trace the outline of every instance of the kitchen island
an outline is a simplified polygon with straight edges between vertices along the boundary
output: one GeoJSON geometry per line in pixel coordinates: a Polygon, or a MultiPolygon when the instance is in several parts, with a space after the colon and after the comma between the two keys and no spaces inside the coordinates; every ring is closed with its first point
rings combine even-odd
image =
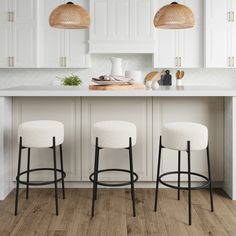
{"type": "MultiPolygon", "coordinates": [[[[161,87],[157,90],[103,91],[90,91],[85,88],[45,87],[18,87],[0,90],[1,127],[0,138],[0,199],[4,199],[14,187],[14,181],[16,173],[17,155],[18,150],[17,128],[20,123],[31,120],[48,119],[57,120],[63,122],[65,126],[64,158],[67,175],[67,187],[89,187],[88,178],[93,169],[94,151],[91,142],[91,127],[95,122],[103,120],[123,120],[133,122],[138,126],[137,143],[134,149],[134,169],[139,175],[140,181],[136,186],[143,187],[153,187],[156,177],[157,153],[162,124],[166,122],[177,121],[183,121],[198,122],[204,124],[208,127],[213,179],[215,187],[222,187],[231,198],[236,200],[236,166],[235,161],[236,155],[234,146],[236,131],[235,121],[236,97],[236,89],[216,87],[202,87],[196,86],[188,87],[161,87]]],[[[126,166],[128,161],[126,150],[113,151],[103,150],[101,154],[103,159],[101,168],[107,168],[111,167],[122,168],[126,166]]],[[[32,167],[47,165],[52,161],[50,150],[32,150],[32,167]]],[[[205,151],[201,151],[193,153],[192,160],[192,170],[205,175],[207,174],[205,151]]],[[[169,171],[177,168],[177,152],[165,150],[163,160],[162,171],[169,171]]],[[[50,178],[46,172],[45,175],[32,174],[31,179],[36,181],[50,178]]],[[[119,174],[113,174],[111,180],[124,180],[128,176],[119,174]]],[[[186,167],[186,156],[183,152],[182,169],[186,167]]],[[[111,174],[105,174],[100,179],[109,181],[111,174]]],[[[171,176],[167,181],[175,181],[176,177],[171,176]]],[[[21,166],[25,168],[25,163],[21,166]]],[[[182,181],[186,180],[183,176],[182,181]]]]}

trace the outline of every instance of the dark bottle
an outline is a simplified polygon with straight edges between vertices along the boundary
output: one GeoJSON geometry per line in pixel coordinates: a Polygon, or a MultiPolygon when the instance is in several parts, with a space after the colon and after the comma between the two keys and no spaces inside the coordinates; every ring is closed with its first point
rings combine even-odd
{"type": "Polygon", "coordinates": [[[171,86],[172,84],[172,75],[171,75],[169,70],[166,70],[165,73],[165,75],[163,75],[163,85],[166,86],[171,86]]]}

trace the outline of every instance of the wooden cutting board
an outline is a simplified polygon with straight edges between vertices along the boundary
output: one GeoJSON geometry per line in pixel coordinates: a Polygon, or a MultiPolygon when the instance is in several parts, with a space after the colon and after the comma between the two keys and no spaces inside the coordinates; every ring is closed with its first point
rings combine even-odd
{"type": "Polygon", "coordinates": [[[143,90],[145,89],[145,85],[144,84],[140,84],[124,85],[98,85],[92,84],[90,85],[89,86],[89,90],[104,90],[102,91],[111,90],[143,90]]]}

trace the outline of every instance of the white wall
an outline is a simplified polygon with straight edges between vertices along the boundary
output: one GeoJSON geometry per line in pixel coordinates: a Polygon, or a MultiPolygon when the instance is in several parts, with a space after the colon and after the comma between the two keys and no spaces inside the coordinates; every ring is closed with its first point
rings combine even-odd
{"type": "MultiPolygon", "coordinates": [[[[111,65],[109,58],[111,56],[115,56],[124,58],[128,63],[127,69],[142,70],[144,78],[148,72],[153,71],[152,64],[152,55],[141,55],[139,54],[135,55],[127,54],[125,55],[92,55],[92,68],[88,69],[0,69],[0,88],[3,88],[21,85],[50,85],[52,80],[57,76],[61,77],[73,73],[79,75],[83,81],[83,85],[88,85],[92,77],[110,73],[111,65]]],[[[236,87],[236,69],[186,69],[185,74],[184,85],[214,85],[230,87],[236,87]]],[[[174,80],[175,84],[175,70],[171,70],[174,80]]]]}

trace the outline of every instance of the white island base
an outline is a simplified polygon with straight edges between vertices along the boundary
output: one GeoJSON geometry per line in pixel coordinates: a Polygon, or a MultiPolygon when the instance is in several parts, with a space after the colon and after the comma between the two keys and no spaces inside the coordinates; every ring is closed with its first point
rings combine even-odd
{"type": "MultiPolygon", "coordinates": [[[[91,127],[95,122],[105,120],[123,120],[133,122],[137,125],[138,132],[137,137],[137,143],[134,149],[134,170],[139,174],[139,182],[136,187],[154,187],[156,177],[157,153],[162,124],[166,122],[179,121],[199,122],[207,126],[209,130],[209,137],[212,173],[212,178],[215,186],[223,188],[232,199],[236,201],[236,165],[234,160],[236,156],[234,143],[236,136],[235,116],[236,102],[236,90],[214,87],[162,87],[155,91],[89,91],[85,89],[42,87],[18,87],[6,90],[0,90],[0,130],[0,199],[4,199],[14,187],[18,154],[17,128],[20,123],[31,120],[46,119],[57,120],[63,122],[65,126],[64,158],[66,174],[66,187],[92,186],[88,183],[88,177],[93,170],[94,154],[94,148],[91,144],[91,127]]],[[[128,155],[127,150],[102,150],[101,155],[102,159],[100,168],[128,168],[128,155]]],[[[51,149],[40,149],[32,150],[31,167],[47,167],[52,165],[51,149]]],[[[202,151],[192,153],[192,170],[207,176],[206,153],[202,151]]],[[[166,149],[163,153],[161,171],[177,170],[177,152],[166,149]]],[[[101,175],[101,180],[114,181],[121,181],[127,178],[128,176],[115,173],[111,174],[101,175]]],[[[30,180],[48,180],[51,176],[46,172],[42,175],[31,173],[30,180]]],[[[182,154],[182,169],[186,169],[187,163],[186,153],[182,154]]],[[[26,168],[26,159],[23,155],[22,169],[26,168]]],[[[176,176],[170,176],[167,181],[176,181],[176,176]]],[[[183,176],[182,181],[186,181],[187,177],[183,176]]],[[[197,182],[201,179],[192,178],[197,182]]]]}

